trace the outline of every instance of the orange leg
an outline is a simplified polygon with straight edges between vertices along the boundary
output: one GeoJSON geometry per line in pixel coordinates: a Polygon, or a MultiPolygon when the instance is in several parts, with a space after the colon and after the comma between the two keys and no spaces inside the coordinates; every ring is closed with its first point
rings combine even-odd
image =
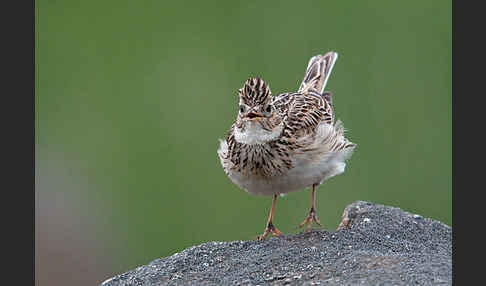
{"type": "Polygon", "coordinates": [[[276,235],[280,236],[282,233],[272,224],[274,210],[276,205],[277,195],[274,195],[273,200],[272,206],[268,220],[266,228],[263,234],[256,237],[257,240],[264,240],[268,235],[269,234],[276,235]]]}
{"type": "Polygon", "coordinates": [[[306,223],[308,225],[307,232],[310,232],[312,225],[313,221],[314,222],[318,225],[321,226],[320,222],[316,215],[315,214],[315,207],[316,189],[317,185],[315,184],[313,184],[312,189],[312,204],[309,215],[307,217],[300,225],[299,223],[299,228],[303,227],[306,223]]]}

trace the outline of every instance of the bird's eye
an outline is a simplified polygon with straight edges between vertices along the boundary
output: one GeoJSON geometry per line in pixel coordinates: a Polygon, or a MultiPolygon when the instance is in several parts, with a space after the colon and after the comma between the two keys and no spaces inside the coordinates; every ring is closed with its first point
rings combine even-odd
{"type": "Polygon", "coordinates": [[[271,112],[271,105],[267,105],[266,109],[264,110],[267,112],[271,112]]]}
{"type": "Polygon", "coordinates": [[[240,105],[240,111],[242,114],[245,110],[244,106],[242,105],[240,105]]]}

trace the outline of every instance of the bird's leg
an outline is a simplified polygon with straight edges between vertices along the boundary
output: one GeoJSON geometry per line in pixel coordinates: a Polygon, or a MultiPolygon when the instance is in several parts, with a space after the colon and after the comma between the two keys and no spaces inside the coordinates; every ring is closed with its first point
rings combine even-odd
{"type": "Polygon", "coordinates": [[[312,222],[314,222],[318,225],[321,226],[320,222],[316,215],[315,214],[315,206],[316,190],[317,184],[313,184],[312,187],[312,205],[309,214],[305,220],[300,224],[299,223],[299,228],[303,227],[306,223],[308,226],[308,227],[307,231],[310,232],[312,224],[312,222]]]}
{"type": "Polygon", "coordinates": [[[273,235],[278,235],[279,237],[282,233],[274,226],[272,221],[273,219],[273,215],[276,203],[277,197],[277,195],[274,195],[273,200],[272,206],[268,220],[266,228],[263,234],[256,237],[257,240],[263,240],[267,237],[269,233],[273,235]]]}

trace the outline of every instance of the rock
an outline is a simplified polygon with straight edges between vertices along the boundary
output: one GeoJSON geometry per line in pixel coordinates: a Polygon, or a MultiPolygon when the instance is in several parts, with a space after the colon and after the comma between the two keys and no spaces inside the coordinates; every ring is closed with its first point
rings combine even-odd
{"type": "Polygon", "coordinates": [[[398,208],[358,201],[345,208],[342,221],[336,231],[316,230],[270,238],[265,241],[210,242],[188,248],[171,256],[155,260],[150,263],[109,279],[102,283],[103,286],[124,285],[452,285],[452,229],[441,222],[406,212],[398,208]]]}

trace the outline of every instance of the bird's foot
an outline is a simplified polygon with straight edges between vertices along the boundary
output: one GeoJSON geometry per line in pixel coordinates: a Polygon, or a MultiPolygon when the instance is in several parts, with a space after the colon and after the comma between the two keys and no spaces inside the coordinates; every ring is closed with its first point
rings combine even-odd
{"type": "Polygon", "coordinates": [[[320,222],[318,218],[315,214],[315,212],[314,208],[311,208],[309,215],[307,217],[298,227],[301,228],[305,225],[307,224],[308,225],[307,229],[307,233],[311,231],[312,223],[314,222],[319,226],[321,226],[320,222]]]}
{"type": "Polygon", "coordinates": [[[277,228],[276,229],[272,222],[269,222],[263,234],[261,235],[256,236],[255,240],[265,240],[265,239],[269,234],[273,235],[277,235],[278,236],[282,235],[282,231],[281,233],[277,228]]]}

